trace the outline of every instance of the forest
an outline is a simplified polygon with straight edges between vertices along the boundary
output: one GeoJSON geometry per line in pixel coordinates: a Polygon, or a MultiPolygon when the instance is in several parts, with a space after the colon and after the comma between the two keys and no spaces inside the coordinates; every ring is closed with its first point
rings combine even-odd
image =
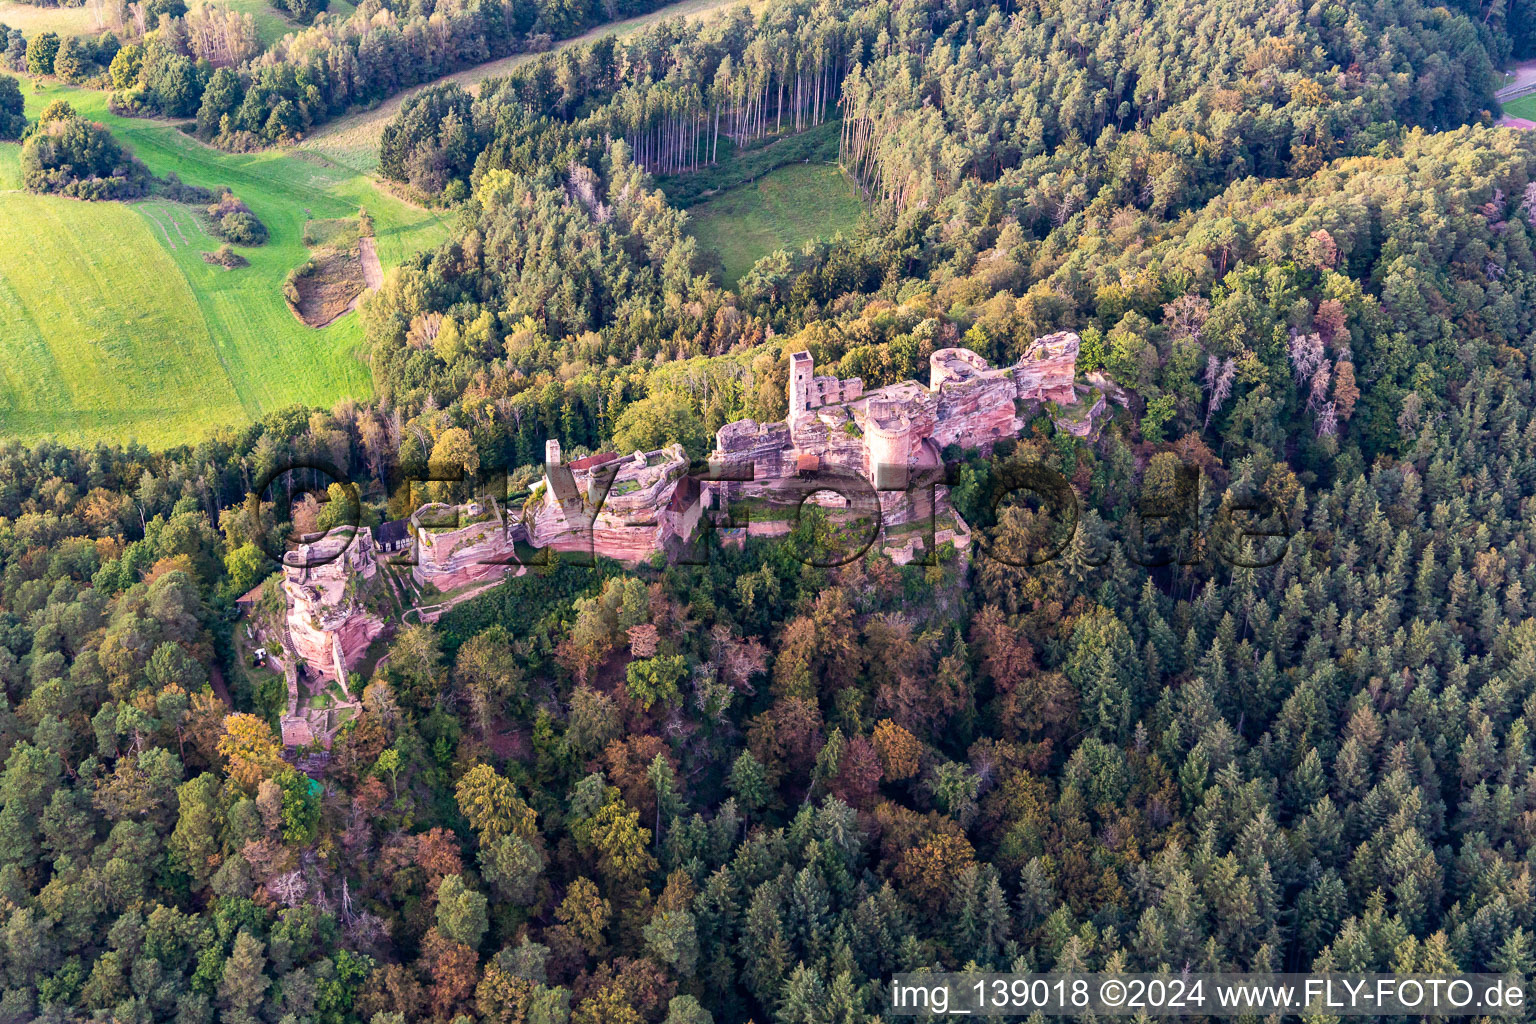
{"type": "Polygon", "coordinates": [[[579,3],[574,0],[454,0],[439,5],[431,0],[366,0],[348,15],[318,18],[328,6],[325,0],[285,0],[281,5],[299,26],[263,48],[253,16],[212,2],[94,0],[108,28],[96,38],[41,32],[30,39],[0,23],[0,61],[15,70],[110,90],[113,110],[131,116],[196,117],[199,136],[225,149],[244,151],[296,140],[315,126],[347,111],[373,105],[408,88],[469,67],[522,52],[538,52],[598,24],[645,14],[662,4],[648,0],[605,0],[601,3],[579,3]]]}
{"type": "MultiPolygon", "coordinates": [[[[381,140],[380,172],[454,217],[450,240],[395,267],[361,307],[375,398],[273,413],[190,446],[0,444],[0,1019],[360,1024],[855,1024],[885,1019],[888,978],[900,970],[1536,972],[1536,134],[1496,127],[1498,67],[1536,56],[1531,3],[1190,0],[923,4],[774,0],[703,22],[670,21],[539,58],[471,93],[448,84],[403,103],[381,140]],[[876,552],[834,568],[805,564],[787,542],[709,543],[707,564],[542,565],[426,623],[404,620],[353,680],[364,704],[312,778],[279,742],[282,679],[246,663],[237,598],[271,592],[272,552],[324,521],[285,491],[251,492],[288,466],[328,465],[359,485],[371,523],[411,512],[429,463],[508,469],[511,490],[533,481],[550,437],[573,456],[681,444],[697,460],[726,421],[782,419],[790,353],[869,386],[925,377],[933,350],[964,344],[999,365],[1058,329],[1082,336],[1079,372],[1102,371],[1134,396],[1093,438],[1075,438],[1042,416],[990,453],[948,451],[951,503],[996,557],[897,566],[876,552]],[[871,209],[856,233],[769,254],[729,288],[674,197],[748,171],[751,154],[827,133],[871,209]],[[1159,565],[1135,545],[1147,511],[1194,469],[1200,524],[1257,497],[1285,513],[1290,535],[1273,565],[1234,566],[1195,530],[1159,565]],[[1028,504],[990,504],[994,481],[1033,463],[1062,474],[1084,512],[1062,558],[1028,565],[1044,524],[1028,504]]],[[[293,88],[307,90],[304,118],[438,74],[399,56],[501,9],[477,4],[320,22],[265,59],[212,73],[196,119],[209,138],[262,133],[293,88]],[[357,69],[389,37],[376,66],[400,77],[386,87],[357,69]]]]}

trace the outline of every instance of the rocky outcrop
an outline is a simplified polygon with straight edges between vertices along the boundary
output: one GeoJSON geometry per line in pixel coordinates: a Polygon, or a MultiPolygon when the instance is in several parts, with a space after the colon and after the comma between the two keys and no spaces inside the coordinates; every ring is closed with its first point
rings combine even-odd
{"type": "Polygon", "coordinates": [[[384,622],[367,610],[363,600],[364,589],[377,577],[376,552],[369,528],[339,527],[285,555],[283,587],[288,603],[285,640],[312,673],[345,683],[346,673],[361,660],[369,645],[384,631],[384,622]]]}
{"type": "MultiPolygon", "coordinates": [[[[905,381],[866,392],[861,379],[817,376],[810,353],[795,353],[790,358],[789,413],[784,422],[735,421],[719,428],[708,474],[690,476],[687,456],[677,443],[651,452],[605,452],[566,462],[557,439],[547,442],[545,477],[516,513],[502,508],[494,497],[460,506],[426,505],[410,518],[410,556],[379,551],[369,530],[336,530],[289,554],[283,564],[289,645],[314,673],[342,680],[386,627],[362,600],[381,558],[410,564],[415,583],[460,596],[519,569],[518,543],[559,551],[579,560],[600,556],[631,564],[684,549],[702,522],[705,509],[740,499],[757,499],[767,514],[742,529],[721,528],[722,542],[739,544],[747,536],[783,536],[800,504],[810,502],[851,518],[879,515],[883,531],[929,520],[939,525],[934,543],[954,542],[964,560],[971,538],[938,484],[944,447],[989,450],[999,439],[1016,437],[1030,417],[1048,409],[1060,428],[1081,437],[1094,436],[1112,403],[1127,405],[1126,394],[1098,374],[1077,383],[1078,336],[1066,331],[1037,339],[1014,366],[993,368],[977,353],[961,348],[942,348],[931,355],[928,384],[905,381]]],[[[926,543],[923,530],[903,529],[897,538],[876,537],[876,546],[898,562],[914,559],[926,543]]]]}
{"type": "Polygon", "coordinates": [[[490,498],[459,507],[436,503],[423,506],[411,517],[412,532],[415,536],[413,576],[419,585],[433,587],[443,593],[503,575],[516,564],[514,549],[520,531],[507,521],[499,504],[490,498]]]}
{"type": "Polygon", "coordinates": [[[674,444],[665,448],[621,457],[608,452],[566,464],[560,461],[558,445],[548,450],[544,485],[528,507],[524,522],[531,545],[585,557],[601,556],[633,564],[660,552],[681,523],[698,520],[696,512],[676,501],[679,484],[685,477],[689,464],[681,446],[674,444]]]}

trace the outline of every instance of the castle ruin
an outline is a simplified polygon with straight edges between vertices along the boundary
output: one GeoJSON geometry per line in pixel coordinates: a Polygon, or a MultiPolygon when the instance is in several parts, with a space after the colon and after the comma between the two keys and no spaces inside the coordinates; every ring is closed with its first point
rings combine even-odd
{"type": "Polygon", "coordinates": [[[946,347],[931,354],[928,384],[908,380],[865,392],[862,379],[818,376],[810,353],[791,354],[787,417],[779,422],[736,421],[720,427],[705,477],[690,475],[688,458],[678,443],[651,452],[606,452],[565,461],[558,439],[547,442],[544,475],[517,511],[507,508],[505,495],[485,495],[465,505],[425,504],[402,524],[384,524],[377,544],[369,528],[340,528],[284,557],[284,588],[288,603],[285,644],[318,675],[343,681],[387,626],[362,597],[390,569],[409,567],[409,590],[433,596],[435,613],[529,563],[524,557],[546,548],[570,557],[601,556],[632,564],[677,551],[694,537],[706,509],[744,498],[791,509],[808,500],[836,509],[850,507],[847,499],[821,482],[854,477],[874,485],[882,529],[941,514],[954,520],[943,536],[969,537],[937,485],[914,501],[913,482],[937,480],[945,447],[989,451],[998,440],[1017,437],[1031,417],[1048,410],[1060,428],[1087,437],[1105,409],[1107,393],[1123,404],[1119,391],[1097,374],[1077,382],[1078,336],[1066,331],[1033,341],[1018,364],[995,368],[970,349],[946,347]]]}

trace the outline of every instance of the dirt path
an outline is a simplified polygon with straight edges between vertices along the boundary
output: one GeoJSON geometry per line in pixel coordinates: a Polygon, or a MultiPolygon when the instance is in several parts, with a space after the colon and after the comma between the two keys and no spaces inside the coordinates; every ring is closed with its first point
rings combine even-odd
{"type": "Polygon", "coordinates": [[[382,286],[384,280],[382,267],[376,251],[375,238],[366,236],[359,239],[359,255],[365,288],[353,297],[345,312],[356,311],[367,291],[376,290],[382,286]]]}
{"type": "Polygon", "coordinates": [[[181,222],[176,218],[174,210],[167,210],[167,217],[172,227],[174,227],[183,244],[190,245],[191,243],[183,229],[181,222]]]}
{"type": "Polygon", "coordinates": [[[147,218],[157,226],[160,230],[165,239],[167,246],[174,251],[177,247],[165,225],[152,211],[156,208],[148,204],[143,204],[141,208],[147,218]]]}
{"type": "Polygon", "coordinates": [[[384,280],[382,267],[376,249],[375,240],[372,236],[360,238],[359,243],[360,254],[365,285],[367,289],[376,290],[382,286],[384,280]]]}
{"type": "Polygon", "coordinates": [[[524,575],[527,571],[527,566],[519,565],[515,572],[509,572],[497,578],[489,580],[480,586],[442,602],[418,607],[414,609],[418,615],[418,621],[430,623],[434,623],[443,615],[458,605],[494,589],[507,579],[524,575]]]}
{"type": "Polygon", "coordinates": [[[229,707],[233,710],[234,703],[227,687],[223,672],[218,663],[214,662],[211,666],[210,675],[210,684],[216,695],[229,707]]]}

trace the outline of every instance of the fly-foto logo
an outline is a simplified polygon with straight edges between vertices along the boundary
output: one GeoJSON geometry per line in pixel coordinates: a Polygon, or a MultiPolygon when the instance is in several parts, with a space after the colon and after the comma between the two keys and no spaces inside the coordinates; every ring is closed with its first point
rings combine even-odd
{"type": "MultiPolygon", "coordinates": [[[[984,491],[970,502],[975,556],[1026,569],[1072,556],[1091,568],[1108,564],[1117,546],[1127,562],[1148,568],[1202,563],[1212,556],[1235,568],[1263,568],[1280,562],[1293,531],[1286,511],[1261,491],[1212,493],[1200,468],[1186,463],[1142,486],[1129,511],[1073,549],[1083,529],[1082,501],[1067,477],[1042,462],[998,459],[989,464],[984,491]]],[[[918,564],[938,565],[941,521],[959,521],[948,491],[959,482],[959,463],[929,468],[877,465],[870,476],[817,465],[755,487],[752,465],[724,467],[703,463],[680,473],[657,502],[674,510],[686,529],[665,552],[677,564],[706,564],[712,555],[709,534],[758,532],[789,546],[795,559],[812,566],[838,566],[864,557],[888,530],[898,527],[922,540],[918,564]],[[753,531],[752,523],[769,517],[779,529],[753,531]]],[[[497,510],[488,528],[504,531],[506,543],[487,559],[503,565],[548,565],[557,549],[561,563],[593,566],[603,550],[604,512],[612,520],[614,464],[594,468],[578,488],[568,466],[554,461],[536,486],[512,493],[505,469],[468,475],[460,465],[436,463],[388,482],[388,492],[404,496],[410,515],[410,543],[390,561],[416,565],[420,530],[453,531],[466,524],[466,509],[478,520],[497,510]],[[548,510],[559,518],[558,542],[541,544],[550,531],[535,527],[534,518],[548,510]],[[441,500],[450,492],[468,498],[463,504],[441,500]]],[[[277,500],[290,504],[308,494],[327,505],[327,532],[354,535],[362,525],[363,507],[358,486],[323,460],[304,459],[275,466],[262,477],[247,503],[277,500]]],[[[349,545],[330,543],[280,551],[263,535],[260,547],[274,562],[315,566],[340,558],[349,545]]]]}

